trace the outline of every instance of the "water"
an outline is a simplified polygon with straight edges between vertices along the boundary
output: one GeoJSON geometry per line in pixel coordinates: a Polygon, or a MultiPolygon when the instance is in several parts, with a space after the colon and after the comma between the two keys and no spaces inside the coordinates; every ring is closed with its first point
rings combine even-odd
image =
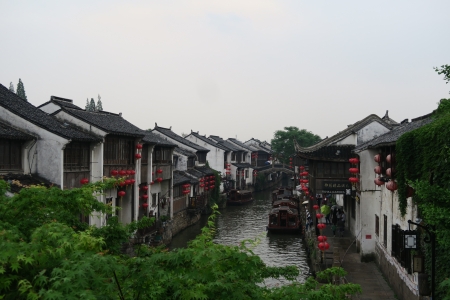
{"type": "MultiPolygon", "coordinates": [[[[306,278],[309,271],[309,267],[307,261],[307,255],[302,244],[301,235],[279,234],[267,233],[266,228],[268,221],[268,217],[271,207],[271,191],[265,191],[254,193],[254,202],[241,206],[230,206],[221,210],[216,222],[217,230],[214,242],[226,245],[239,245],[241,241],[249,239],[260,239],[256,246],[252,251],[257,255],[269,266],[283,266],[294,265],[299,268],[300,276],[296,279],[302,283],[306,278]]],[[[186,247],[188,241],[194,238],[199,233],[201,228],[206,224],[207,217],[203,217],[201,221],[185,230],[173,238],[170,249],[186,247]]],[[[285,282],[271,279],[266,282],[266,285],[271,286],[282,284],[285,282]]]]}

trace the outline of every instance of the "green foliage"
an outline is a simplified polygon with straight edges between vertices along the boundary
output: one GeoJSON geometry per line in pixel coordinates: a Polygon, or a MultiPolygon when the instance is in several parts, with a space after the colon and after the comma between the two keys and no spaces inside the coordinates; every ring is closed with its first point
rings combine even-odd
{"type": "Polygon", "coordinates": [[[436,67],[433,69],[440,75],[444,74],[444,80],[446,81],[446,85],[450,80],[450,65],[442,65],[440,68],[436,67]]]}
{"type": "Polygon", "coordinates": [[[9,91],[13,93],[15,93],[15,91],[14,86],[12,82],[10,82],[9,91]]]}
{"type": "Polygon", "coordinates": [[[262,173],[259,174],[258,173],[255,182],[255,190],[262,190],[264,189],[268,182],[266,175],[265,175],[262,173]]]}
{"type": "MultiPolygon", "coordinates": [[[[396,144],[397,176],[399,199],[399,209],[403,216],[406,212],[407,206],[407,191],[408,185],[415,189],[414,200],[425,223],[436,227],[437,247],[441,250],[437,251],[437,281],[441,281],[450,276],[450,265],[448,261],[450,241],[450,233],[446,225],[450,224],[450,99],[442,99],[433,117],[433,121],[428,124],[401,136],[396,144]]],[[[427,260],[426,267],[430,275],[430,255],[429,247],[425,246],[427,260]]]]}
{"type": "Polygon", "coordinates": [[[24,86],[22,81],[19,77],[19,81],[17,85],[17,90],[16,94],[21,98],[26,101],[27,101],[27,97],[26,95],[24,86]]]}
{"type": "Polygon", "coordinates": [[[214,170],[213,169],[215,181],[214,182],[214,189],[212,190],[211,191],[209,195],[209,202],[210,206],[213,206],[215,204],[219,203],[220,197],[220,192],[221,178],[220,173],[214,170]]]}
{"type": "MultiPolygon", "coordinates": [[[[302,299],[343,299],[342,295],[360,293],[360,287],[351,284],[335,285],[328,284],[320,285],[312,277],[304,284],[295,283],[299,268],[294,266],[282,267],[268,267],[251,249],[258,243],[258,239],[244,241],[238,246],[219,245],[213,242],[215,231],[215,218],[218,213],[216,205],[206,227],[198,237],[189,243],[188,247],[169,252],[162,248],[151,248],[145,245],[137,246],[134,257],[118,255],[118,248],[136,229],[151,226],[154,220],[147,218],[129,225],[121,225],[116,218],[109,218],[107,225],[101,228],[84,227],[74,221],[81,211],[109,212],[106,205],[95,206],[92,202],[101,190],[114,187],[116,181],[106,179],[105,183],[89,184],[80,189],[57,192],[55,188],[32,187],[11,198],[3,196],[8,186],[4,181],[0,181],[0,256],[0,294],[3,299],[302,299]],[[285,278],[293,284],[272,288],[265,287],[264,280],[268,278],[285,278]],[[64,197],[71,197],[72,205],[64,197]],[[30,214],[34,209],[36,216],[30,214]]],[[[343,274],[341,270],[329,270],[324,276],[331,274],[343,274]]]]}
{"type": "Polygon", "coordinates": [[[98,95],[98,99],[96,107],[97,112],[98,111],[103,111],[102,103],[101,98],[101,97],[102,96],[98,95]]]}
{"type": "Polygon", "coordinates": [[[271,141],[272,150],[276,153],[277,158],[285,163],[289,162],[289,156],[295,155],[294,140],[296,140],[298,144],[304,147],[310,146],[320,141],[321,140],[320,136],[316,135],[309,131],[305,129],[299,130],[299,128],[292,126],[284,127],[284,130],[278,130],[274,133],[274,137],[271,141]]]}

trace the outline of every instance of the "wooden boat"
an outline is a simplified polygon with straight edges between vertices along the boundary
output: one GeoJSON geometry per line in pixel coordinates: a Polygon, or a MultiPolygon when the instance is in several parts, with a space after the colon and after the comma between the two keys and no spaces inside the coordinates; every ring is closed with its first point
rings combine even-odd
{"type": "Polygon", "coordinates": [[[284,188],[273,192],[273,197],[272,208],[269,214],[269,223],[266,229],[270,232],[285,233],[301,233],[301,223],[299,213],[299,199],[294,196],[291,189],[284,189],[284,188]]]}
{"type": "Polygon", "coordinates": [[[253,196],[251,191],[247,190],[239,190],[233,189],[228,192],[227,203],[227,205],[242,205],[250,202],[253,201],[253,196]]]}

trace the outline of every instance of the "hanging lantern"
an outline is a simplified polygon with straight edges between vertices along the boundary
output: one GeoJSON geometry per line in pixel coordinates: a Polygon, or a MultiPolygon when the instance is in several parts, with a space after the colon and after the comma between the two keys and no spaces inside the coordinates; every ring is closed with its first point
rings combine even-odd
{"type": "Polygon", "coordinates": [[[351,164],[358,164],[359,163],[359,159],[357,158],[350,158],[349,161],[351,164]]]}
{"type": "Polygon", "coordinates": [[[160,183],[161,182],[163,181],[163,178],[157,178],[156,181],[160,183]]]}
{"type": "Polygon", "coordinates": [[[125,191],[119,191],[118,194],[119,197],[121,198],[126,195],[125,191]]]}
{"type": "Polygon", "coordinates": [[[315,210],[319,210],[320,206],[319,208],[319,205],[313,205],[313,209],[315,210]]]}
{"type": "Polygon", "coordinates": [[[119,173],[120,176],[125,176],[127,174],[125,170],[120,170],[119,173]]]}
{"type": "Polygon", "coordinates": [[[351,183],[355,183],[359,182],[359,179],[355,177],[350,177],[349,180],[351,183]]]}
{"type": "Polygon", "coordinates": [[[145,200],[149,199],[148,198],[148,195],[145,194],[141,197],[145,200]]]}
{"type": "Polygon", "coordinates": [[[209,190],[209,187],[207,186],[206,185],[205,190],[209,190]]]}
{"type": "Polygon", "coordinates": [[[325,236],[320,235],[320,236],[317,237],[317,239],[319,242],[323,242],[327,241],[327,237],[325,236]]]}
{"type": "Polygon", "coordinates": [[[318,248],[322,251],[328,250],[329,249],[329,245],[325,240],[324,242],[320,242],[318,245],[318,248]]]}
{"type": "Polygon", "coordinates": [[[131,180],[127,179],[126,181],[125,179],[125,185],[130,185],[131,184],[131,180]]]}
{"type": "Polygon", "coordinates": [[[388,168],[387,170],[386,168],[386,175],[390,177],[392,177],[396,171],[394,171],[396,170],[392,168],[388,168]]]}
{"type": "Polygon", "coordinates": [[[374,172],[377,174],[382,174],[383,168],[381,166],[377,166],[374,168],[374,172]]]}
{"type": "Polygon", "coordinates": [[[398,189],[398,186],[396,182],[392,180],[387,183],[386,184],[386,188],[391,191],[394,191],[398,189]]]}
{"type": "Polygon", "coordinates": [[[319,223],[317,226],[317,228],[320,230],[324,230],[322,229],[326,228],[326,225],[322,223],[319,223]]]}
{"type": "Polygon", "coordinates": [[[304,192],[306,193],[304,194],[309,195],[309,191],[308,190],[304,192]]]}
{"type": "Polygon", "coordinates": [[[129,172],[132,170],[127,170],[125,171],[127,176],[128,176],[132,173],[129,172]]]}
{"type": "Polygon", "coordinates": [[[122,186],[126,186],[126,185],[125,181],[121,181],[119,184],[119,186],[124,187],[122,186]]]}
{"type": "Polygon", "coordinates": [[[163,170],[161,169],[157,169],[156,172],[158,174],[162,174],[163,172],[163,170]]]}
{"type": "Polygon", "coordinates": [[[110,172],[112,176],[117,176],[119,172],[116,170],[111,170],[111,172],[110,172]]]}
{"type": "Polygon", "coordinates": [[[378,163],[382,162],[382,158],[380,154],[378,154],[374,156],[374,161],[378,163]]]}
{"type": "Polygon", "coordinates": [[[201,185],[200,183],[200,187],[202,187],[206,186],[202,183],[201,185]]]}
{"type": "Polygon", "coordinates": [[[388,156],[387,154],[386,160],[387,162],[392,164],[395,163],[395,155],[393,154],[389,154],[388,156]]]}
{"type": "Polygon", "coordinates": [[[150,185],[153,185],[154,183],[154,181],[152,181],[151,180],[150,185]]]}
{"type": "Polygon", "coordinates": [[[200,178],[199,182],[200,180],[200,182],[204,182],[204,178],[202,178],[204,177],[200,178]]]}
{"type": "Polygon", "coordinates": [[[357,168],[350,168],[349,171],[350,173],[355,174],[359,173],[359,169],[357,168]]]}
{"type": "Polygon", "coordinates": [[[89,180],[86,178],[84,178],[80,180],[80,183],[83,185],[89,183],[89,180]]]}
{"type": "Polygon", "coordinates": [[[316,218],[319,219],[323,218],[324,215],[320,213],[318,213],[317,215],[316,213],[316,218]]]}
{"type": "Polygon", "coordinates": [[[143,203],[142,206],[145,210],[148,208],[149,204],[147,203],[143,203]]]}
{"type": "Polygon", "coordinates": [[[135,175],[136,174],[135,170],[130,170],[129,176],[130,175],[135,175]]]}
{"type": "Polygon", "coordinates": [[[130,179],[130,185],[134,185],[135,181],[136,183],[135,179],[130,179]]]}
{"type": "Polygon", "coordinates": [[[137,153],[136,152],[135,157],[136,159],[140,159],[142,157],[141,154],[137,153]]]}
{"type": "Polygon", "coordinates": [[[377,177],[374,181],[374,183],[378,186],[380,186],[384,184],[384,183],[381,179],[381,177],[377,177]]]}
{"type": "Polygon", "coordinates": [[[137,145],[136,143],[136,149],[140,150],[141,149],[143,148],[143,145],[138,143],[137,145]]]}
{"type": "Polygon", "coordinates": [[[145,185],[141,188],[145,191],[149,190],[148,189],[148,186],[146,185],[145,185]]]}

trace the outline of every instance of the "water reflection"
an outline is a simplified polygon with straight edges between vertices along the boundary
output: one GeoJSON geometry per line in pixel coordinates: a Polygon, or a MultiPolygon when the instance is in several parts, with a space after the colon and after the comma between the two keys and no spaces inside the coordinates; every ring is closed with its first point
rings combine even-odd
{"type": "MultiPolygon", "coordinates": [[[[256,201],[242,206],[231,206],[221,210],[217,220],[217,232],[213,242],[228,245],[238,245],[244,240],[250,239],[252,240],[259,239],[259,241],[252,251],[259,256],[268,266],[281,266],[294,265],[299,267],[300,275],[297,279],[302,282],[306,279],[309,268],[307,262],[307,255],[302,244],[301,235],[289,234],[271,234],[267,233],[266,228],[268,221],[268,217],[271,207],[271,191],[266,191],[253,194],[256,201]]],[[[185,230],[174,238],[170,246],[171,249],[182,247],[186,247],[187,242],[195,237],[206,223],[207,217],[197,224],[185,230]]],[[[265,283],[270,286],[284,283],[277,280],[270,280],[265,283]]]]}

